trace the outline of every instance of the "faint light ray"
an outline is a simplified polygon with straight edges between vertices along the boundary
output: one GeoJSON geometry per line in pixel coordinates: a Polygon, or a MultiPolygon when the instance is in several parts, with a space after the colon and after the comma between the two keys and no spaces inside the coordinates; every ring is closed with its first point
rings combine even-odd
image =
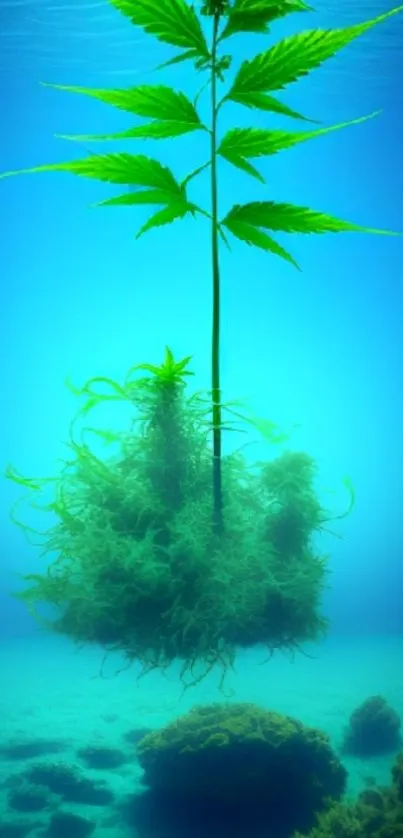
{"type": "MultiPolygon", "coordinates": [[[[88,3],[84,3],[68,4],[60,6],[51,6],[47,7],[49,11],[56,11],[60,12],[67,11],[77,11],[82,12],[83,10],[87,11],[93,9],[103,8],[105,11],[106,4],[105,0],[104,2],[88,3]]],[[[113,10],[114,9],[110,8],[111,13],[113,14],[113,10]]]]}
{"type": "Polygon", "coordinates": [[[77,32],[84,23],[90,27],[102,26],[102,28],[97,30],[96,34],[108,37],[111,32],[115,32],[123,36],[133,37],[133,30],[116,26],[116,18],[113,22],[115,25],[112,29],[109,19],[94,18],[79,22],[74,18],[68,19],[65,16],[61,22],[54,17],[43,16],[42,18],[35,15],[35,17],[30,16],[25,18],[25,20],[41,26],[45,26],[48,28],[60,28],[62,25],[64,30],[71,27],[77,32]]]}

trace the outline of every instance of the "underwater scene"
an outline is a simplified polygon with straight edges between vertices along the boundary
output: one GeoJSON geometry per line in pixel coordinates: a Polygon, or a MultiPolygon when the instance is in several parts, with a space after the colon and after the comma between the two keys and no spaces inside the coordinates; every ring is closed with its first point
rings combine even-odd
{"type": "Polygon", "coordinates": [[[0,838],[403,838],[403,377],[403,6],[391,0],[117,0],[0,0],[0,287],[2,406],[0,417],[0,838]]]}

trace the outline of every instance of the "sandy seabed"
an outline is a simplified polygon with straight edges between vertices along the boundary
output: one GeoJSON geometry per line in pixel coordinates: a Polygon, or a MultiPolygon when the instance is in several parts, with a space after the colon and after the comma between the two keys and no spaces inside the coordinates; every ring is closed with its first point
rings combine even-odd
{"type": "MultiPolygon", "coordinates": [[[[371,695],[382,694],[403,719],[403,636],[334,638],[306,650],[307,654],[277,655],[264,665],[265,653],[261,650],[239,654],[235,673],[229,673],[223,695],[218,688],[219,674],[215,673],[184,693],[177,666],[164,675],[154,672],[139,680],[137,666],[115,675],[122,662],[117,656],[111,656],[104,667],[103,677],[99,676],[103,654],[97,649],[76,650],[68,641],[36,635],[32,637],[4,642],[0,647],[0,835],[5,834],[2,824],[11,821],[22,823],[27,816],[7,810],[7,794],[14,775],[22,772],[37,759],[10,755],[10,745],[41,740],[58,742],[59,753],[38,758],[80,765],[79,749],[91,745],[123,749],[129,760],[120,767],[102,771],[85,769],[86,775],[97,781],[102,779],[114,793],[117,801],[141,788],[141,769],[135,757],[135,746],[128,741],[129,732],[158,728],[196,705],[221,701],[253,702],[264,708],[284,713],[325,731],[337,750],[350,714],[358,704],[371,695]]],[[[342,758],[349,773],[348,795],[354,795],[370,783],[389,784],[394,754],[370,759],[342,758]]],[[[125,838],[133,834],[113,815],[114,809],[69,804],[68,808],[96,822],[95,838],[125,838]]],[[[30,838],[41,833],[29,832],[30,838]]]]}

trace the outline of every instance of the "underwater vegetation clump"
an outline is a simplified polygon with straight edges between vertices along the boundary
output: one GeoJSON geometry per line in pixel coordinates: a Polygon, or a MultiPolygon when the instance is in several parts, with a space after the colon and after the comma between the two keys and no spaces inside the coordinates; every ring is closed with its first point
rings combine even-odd
{"type": "Polygon", "coordinates": [[[361,793],[356,801],[332,802],[327,811],[319,813],[316,826],[307,834],[298,832],[292,838],[400,838],[403,834],[403,753],[399,753],[392,768],[392,782],[390,786],[368,788],[361,793]]]}
{"type": "MultiPolygon", "coordinates": [[[[10,468],[8,476],[31,489],[35,508],[41,508],[40,495],[51,487],[53,499],[41,507],[57,518],[40,539],[44,556],[51,556],[44,572],[24,576],[26,587],[18,596],[37,612],[41,602],[58,608],[53,618],[41,618],[48,627],[81,643],[97,643],[109,650],[121,650],[129,660],[138,659],[147,668],[168,666],[176,657],[183,660],[182,678],[192,681],[218,663],[225,672],[234,660],[236,647],[248,647],[261,642],[270,650],[293,648],[324,633],[327,622],[320,613],[320,598],[326,578],[326,558],[317,554],[311,538],[329,519],[314,490],[315,462],[304,452],[286,451],[263,464],[251,466],[238,451],[223,457],[223,481],[225,489],[225,529],[218,534],[211,525],[213,501],[211,477],[210,406],[200,393],[187,394],[185,382],[189,360],[176,361],[168,348],[161,366],[143,365],[132,369],[122,384],[106,379],[91,379],[78,394],[86,398],[77,418],[86,416],[98,403],[119,398],[133,407],[133,419],[129,431],[116,433],[85,427],[79,442],[73,429],[70,444],[73,454],[56,480],[26,480],[10,468]],[[97,457],[86,440],[91,431],[115,446],[113,456],[97,457]],[[98,392],[101,384],[109,386],[107,392],[98,392]]],[[[21,524],[29,536],[32,530],[21,524]]]]}

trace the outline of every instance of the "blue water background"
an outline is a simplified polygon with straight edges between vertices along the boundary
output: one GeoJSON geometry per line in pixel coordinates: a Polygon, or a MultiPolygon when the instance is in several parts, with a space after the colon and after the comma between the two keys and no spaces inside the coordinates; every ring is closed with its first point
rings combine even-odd
{"type": "MultiPolygon", "coordinates": [[[[335,236],[278,236],[299,262],[304,272],[235,241],[232,253],[221,253],[223,296],[222,375],[225,398],[247,397],[258,413],[284,425],[301,424],[293,444],[311,453],[320,462],[319,486],[337,513],[347,501],[340,481],[348,474],[355,486],[358,500],[352,516],[336,528],[342,539],[323,536],[319,547],[331,553],[331,589],[326,596],[326,610],[332,621],[332,635],[390,634],[402,632],[403,548],[403,456],[402,433],[403,385],[403,239],[350,234],[335,236]]],[[[208,387],[211,298],[209,231],[206,224],[189,220],[152,232],[136,242],[134,236],[149,211],[125,209],[90,209],[89,205],[113,193],[108,186],[59,174],[20,177],[0,182],[0,326],[1,356],[0,468],[11,462],[26,475],[54,474],[76,403],[63,384],[67,375],[78,384],[97,373],[118,378],[135,362],[160,362],[165,343],[179,356],[191,354],[198,387],[208,387]]],[[[268,182],[265,188],[224,163],[220,168],[220,208],[222,215],[234,202],[271,199],[306,205],[365,225],[403,231],[403,13],[372,30],[309,77],[288,88],[282,100],[325,125],[351,119],[382,109],[381,115],[365,124],[307,143],[258,163],[268,182]]],[[[188,63],[154,74],[153,68],[173,52],[136,29],[104,2],[2,2],[0,10],[0,167],[2,171],[85,156],[81,148],[55,138],[54,134],[120,131],[133,124],[129,115],[91,100],[41,87],[39,81],[104,87],[162,82],[193,93],[196,81],[188,63]]],[[[0,499],[2,636],[13,636],[33,630],[29,616],[8,594],[18,583],[13,574],[38,569],[37,553],[9,520],[9,506],[21,494],[17,487],[2,481],[0,499]]],[[[292,17],[273,26],[274,39],[304,28],[345,26],[374,16],[393,5],[388,1],[317,0],[315,14],[292,17]]],[[[120,144],[119,150],[144,151],[163,160],[180,178],[204,160],[207,151],[202,134],[160,143],[120,144]]],[[[223,113],[220,132],[234,124],[293,128],[299,125],[233,106],[223,113]]],[[[270,45],[272,37],[233,38],[235,64],[270,45]]],[[[200,177],[192,193],[197,201],[209,202],[207,178],[200,177]]]]}

